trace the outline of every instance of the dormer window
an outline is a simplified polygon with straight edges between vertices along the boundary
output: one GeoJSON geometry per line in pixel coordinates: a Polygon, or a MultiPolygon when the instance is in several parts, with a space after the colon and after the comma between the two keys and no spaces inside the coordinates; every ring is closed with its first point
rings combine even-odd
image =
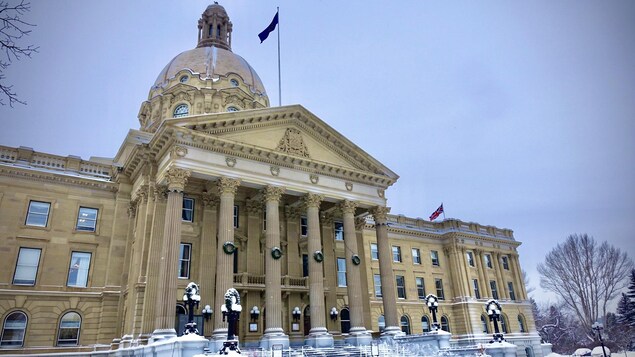
{"type": "Polygon", "coordinates": [[[231,79],[230,82],[230,83],[233,87],[237,87],[239,86],[239,82],[235,79],[231,79]]]}
{"type": "Polygon", "coordinates": [[[179,81],[182,83],[186,83],[188,81],[189,77],[186,75],[184,75],[180,77],[179,81]]]}
{"type": "Polygon", "coordinates": [[[231,106],[227,108],[227,111],[230,112],[236,112],[240,110],[238,108],[234,106],[231,106]]]}
{"type": "Polygon", "coordinates": [[[176,118],[187,116],[189,113],[189,108],[187,104],[180,104],[176,106],[173,113],[173,117],[176,118]]]}

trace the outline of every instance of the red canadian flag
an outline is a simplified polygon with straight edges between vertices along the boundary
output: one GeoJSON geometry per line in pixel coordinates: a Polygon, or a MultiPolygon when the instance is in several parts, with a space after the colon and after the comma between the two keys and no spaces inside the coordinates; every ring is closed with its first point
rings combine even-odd
{"type": "Polygon", "coordinates": [[[430,221],[432,221],[436,219],[440,214],[444,212],[443,204],[441,204],[432,214],[429,218],[430,218],[430,221]]]}

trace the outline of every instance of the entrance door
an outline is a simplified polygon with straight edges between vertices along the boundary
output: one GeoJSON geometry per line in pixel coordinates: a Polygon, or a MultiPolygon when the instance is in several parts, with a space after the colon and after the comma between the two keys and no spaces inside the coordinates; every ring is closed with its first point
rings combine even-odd
{"type": "Polygon", "coordinates": [[[304,334],[306,337],[309,333],[311,328],[310,313],[310,306],[306,306],[304,310],[304,334]]]}

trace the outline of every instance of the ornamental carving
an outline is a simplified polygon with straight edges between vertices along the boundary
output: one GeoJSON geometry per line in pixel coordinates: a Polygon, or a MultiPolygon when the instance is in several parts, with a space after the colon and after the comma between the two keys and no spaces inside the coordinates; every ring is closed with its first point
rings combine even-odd
{"type": "Polygon", "coordinates": [[[278,176],[280,171],[280,168],[277,166],[271,166],[270,169],[272,175],[274,176],[278,176]]]}
{"type": "Polygon", "coordinates": [[[295,207],[286,205],[284,211],[285,209],[285,218],[288,220],[297,219],[301,216],[302,212],[298,209],[295,207]]]}
{"type": "Polygon", "coordinates": [[[215,195],[209,192],[204,192],[201,197],[201,199],[202,203],[205,208],[215,208],[218,206],[219,202],[219,198],[215,195]]]}
{"type": "Polygon", "coordinates": [[[156,201],[165,201],[167,198],[168,190],[167,186],[163,185],[155,185],[153,189],[153,200],[156,201]]]}
{"type": "Polygon", "coordinates": [[[334,220],[334,216],[332,213],[328,212],[321,212],[320,219],[321,217],[321,223],[326,226],[329,226],[333,224],[334,220]]]}
{"type": "Polygon", "coordinates": [[[279,187],[268,185],[262,191],[265,197],[265,201],[268,202],[270,201],[279,202],[285,190],[283,187],[279,187]]]}
{"type": "Polygon", "coordinates": [[[174,95],[170,97],[169,106],[171,107],[175,102],[182,101],[186,101],[189,103],[193,102],[192,101],[191,97],[188,93],[184,92],[180,92],[180,93],[174,95]]]}
{"type": "Polygon", "coordinates": [[[376,223],[381,223],[386,222],[387,218],[387,215],[390,211],[390,207],[378,206],[377,206],[372,209],[371,208],[371,213],[373,216],[376,223]]]}
{"type": "Polygon", "coordinates": [[[218,185],[219,193],[222,194],[226,194],[224,193],[235,195],[240,184],[240,180],[226,177],[221,177],[218,181],[218,185]]]}
{"type": "Polygon", "coordinates": [[[319,181],[319,176],[314,174],[311,174],[310,176],[310,180],[313,184],[317,184],[319,181]]]}
{"type": "Polygon", "coordinates": [[[231,157],[226,157],[226,160],[225,160],[228,167],[234,167],[236,165],[237,161],[235,158],[231,157]]]}
{"type": "Polygon", "coordinates": [[[289,154],[304,157],[309,157],[308,149],[304,142],[300,131],[296,129],[292,128],[288,128],[277,146],[276,150],[289,154]]]}
{"type": "Polygon", "coordinates": [[[262,212],[263,210],[263,204],[261,200],[259,199],[250,199],[246,201],[246,208],[248,213],[253,214],[258,214],[262,212]]]}
{"type": "Polygon", "coordinates": [[[187,153],[188,153],[187,148],[181,146],[175,145],[170,150],[170,158],[172,159],[176,159],[185,157],[187,153]]]}
{"type": "Polygon", "coordinates": [[[345,186],[348,191],[352,191],[353,187],[353,183],[349,182],[347,182],[346,181],[345,186]]]}
{"type": "Polygon", "coordinates": [[[323,199],[323,195],[312,193],[307,193],[303,198],[303,202],[306,207],[314,207],[319,208],[320,204],[323,199]]]}
{"type": "Polygon", "coordinates": [[[132,201],[129,203],[128,210],[128,214],[129,218],[135,218],[136,216],[137,207],[137,203],[136,201],[132,201]]]}
{"type": "Polygon", "coordinates": [[[344,200],[339,203],[339,209],[345,214],[354,214],[356,209],[358,205],[355,201],[344,200]]]}
{"type": "Polygon", "coordinates": [[[191,173],[190,171],[175,167],[171,167],[166,174],[166,178],[168,182],[168,191],[173,192],[183,192],[186,183],[188,178],[190,177],[191,173]]]}
{"type": "Polygon", "coordinates": [[[149,186],[147,185],[142,185],[137,189],[135,193],[136,199],[138,201],[141,203],[146,203],[148,200],[148,192],[149,186]]]}
{"type": "Polygon", "coordinates": [[[383,198],[385,198],[385,190],[381,189],[377,189],[377,191],[378,197],[383,198]]]}
{"type": "Polygon", "coordinates": [[[359,231],[363,230],[366,224],[366,217],[355,217],[355,222],[354,220],[355,228],[358,232],[359,231]]]}

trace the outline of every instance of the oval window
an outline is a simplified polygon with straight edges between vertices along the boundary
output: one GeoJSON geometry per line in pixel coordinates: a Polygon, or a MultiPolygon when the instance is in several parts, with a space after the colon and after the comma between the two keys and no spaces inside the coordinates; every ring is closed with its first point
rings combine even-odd
{"type": "Polygon", "coordinates": [[[234,106],[231,106],[227,108],[227,111],[230,112],[236,112],[240,110],[238,108],[234,106]]]}
{"type": "Polygon", "coordinates": [[[233,87],[237,87],[239,86],[239,82],[235,79],[231,79],[230,82],[233,87]]]}
{"type": "Polygon", "coordinates": [[[183,76],[179,78],[181,79],[179,81],[182,83],[184,83],[188,81],[189,77],[186,75],[183,76]]]}
{"type": "Polygon", "coordinates": [[[180,104],[174,109],[173,116],[174,118],[183,117],[188,115],[189,113],[189,108],[187,104],[180,104]]]}

